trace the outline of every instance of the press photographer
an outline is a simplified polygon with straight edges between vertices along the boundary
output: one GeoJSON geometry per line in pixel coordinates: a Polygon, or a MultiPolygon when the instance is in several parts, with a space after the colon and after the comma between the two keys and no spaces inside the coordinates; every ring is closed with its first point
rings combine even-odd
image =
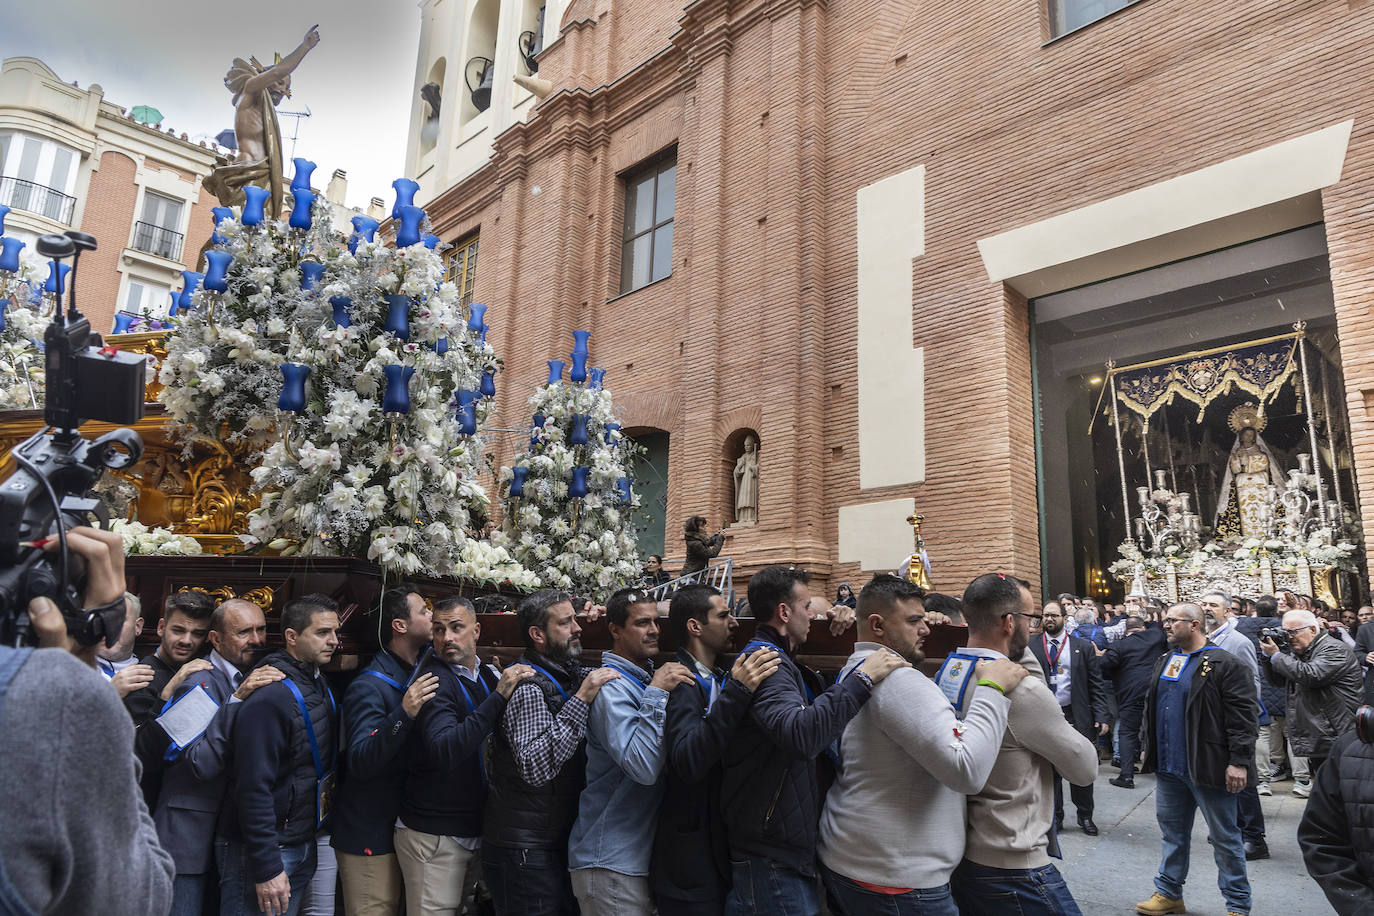
{"type": "Polygon", "coordinates": [[[1308,757],[1314,774],[1330,753],[1334,741],[1353,727],[1355,714],[1363,695],[1361,671],[1353,651],[1321,627],[1312,611],[1294,610],[1283,615],[1281,633],[1266,629],[1260,634],[1264,673],[1271,683],[1286,689],[1289,739],[1294,755],[1308,757]]]}
{"type": "Polygon", "coordinates": [[[1340,916],[1374,913],[1374,806],[1374,711],[1374,707],[1366,706],[1357,711],[1355,732],[1343,736],[1333,744],[1326,764],[1315,776],[1314,789],[1298,828],[1298,840],[1308,872],[1322,889],[1330,903],[1340,916]]]}
{"type": "MultiPolygon", "coordinates": [[[[124,546],[119,535],[85,526],[98,504],[87,495],[105,469],[136,461],[143,444],[131,430],[117,430],[89,443],[76,430],[86,418],[129,423],[141,417],[143,359],[103,348],[75,307],[75,268],[65,317],[59,302],[45,338],[48,426],[10,452],[19,468],[0,488],[0,684],[0,728],[7,739],[0,748],[0,809],[5,815],[0,831],[0,913],[99,913],[116,916],[166,912],[171,902],[172,860],[161,847],[137,785],[138,771],[132,752],[133,726],[117,695],[94,669],[97,647],[117,644],[125,621],[124,546]]],[[[36,247],[42,255],[59,260],[95,248],[95,240],[79,232],[41,237],[36,247]]]]}

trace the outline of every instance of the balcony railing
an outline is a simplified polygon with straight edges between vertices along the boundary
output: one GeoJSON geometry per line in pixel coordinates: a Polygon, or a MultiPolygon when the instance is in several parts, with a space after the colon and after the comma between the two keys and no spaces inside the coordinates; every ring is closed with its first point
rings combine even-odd
{"type": "Polygon", "coordinates": [[[35,213],[64,224],[71,225],[76,199],[57,190],[20,178],[6,176],[0,178],[0,203],[15,209],[35,213]]]}
{"type": "Polygon", "coordinates": [[[180,261],[184,238],[182,234],[163,227],[137,220],[135,226],[132,247],[138,250],[153,254],[174,261],[180,261]]]}

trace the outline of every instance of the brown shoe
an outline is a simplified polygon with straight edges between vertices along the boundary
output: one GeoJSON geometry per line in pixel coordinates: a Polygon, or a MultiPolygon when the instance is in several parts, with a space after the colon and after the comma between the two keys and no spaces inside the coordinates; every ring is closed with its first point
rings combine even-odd
{"type": "Polygon", "coordinates": [[[1186,914],[1186,908],[1182,899],[1174,899],[1168,898],[1157,892],[1152,895],[1150,899],[1136,905],[1136,913],[1146,916],[1166,916],[1166,914],[1186,914]]]}

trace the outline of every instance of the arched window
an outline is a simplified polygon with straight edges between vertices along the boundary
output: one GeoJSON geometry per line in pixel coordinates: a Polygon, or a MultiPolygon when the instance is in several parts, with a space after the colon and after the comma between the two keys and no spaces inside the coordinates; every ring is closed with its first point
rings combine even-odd
{"type": "Polygon", "coordinates": [[[499,0],[478,0],[473,9],[469,23],[465,54],[463,100],[460,112],[460,123],[466,123],[490,106],[494,81],[496,46],[499,12],[499,0]]]}

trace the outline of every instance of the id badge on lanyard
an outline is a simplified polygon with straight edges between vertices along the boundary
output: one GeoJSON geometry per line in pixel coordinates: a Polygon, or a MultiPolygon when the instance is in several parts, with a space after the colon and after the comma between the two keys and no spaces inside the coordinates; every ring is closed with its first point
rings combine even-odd
{"type": "Polygon", "coordinates": [[[1190,656],[1176,652],[1169,657],[1161,674],[1161,680],[1177,682],[1181,677],[1188,662],[1190,656]]]}
{"type": "MultiPolygon", "coordinates": [[[[283,681],[294,696],[302,714],[307,737],[317,778],[317,817],[316,830],[322,828],[332,809],[332,802],[336,781],[336,773],[333,767],[325,771],[311,717],[303,696],[295,683],[288,678],[283,681]]],[[[334,699],[326,684],[322,686],[331,706],[331,713],[335,708],[334,699]]]]}
{"type": "Polygon", "coordinates": [[[974,671],[980,657],[955,652],[949,655],[937,673],[935,680],[941,691],[954,709],[958,717],[962,719],[966,710],[965,703],[968,686],[973,680],[974,671]]]}

